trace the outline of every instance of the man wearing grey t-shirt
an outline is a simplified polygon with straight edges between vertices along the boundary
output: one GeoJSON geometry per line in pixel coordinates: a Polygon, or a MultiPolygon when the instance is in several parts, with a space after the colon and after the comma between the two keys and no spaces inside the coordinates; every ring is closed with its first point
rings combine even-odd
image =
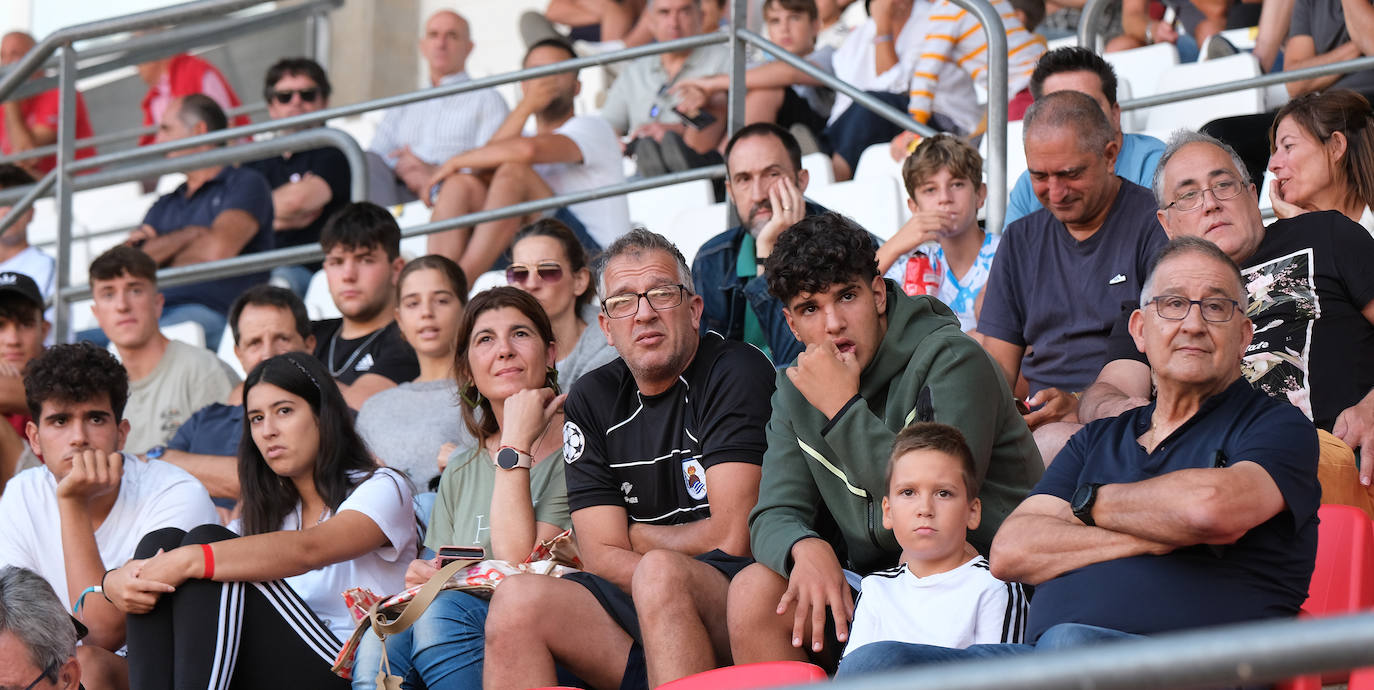
{"type": "MultiPolygon", "coordinates": [[[[714,117],[714,122],[697,127],[676,113],[677,99],[670,91],[681,80],[727,72],[731,66],[728,46],[717,44],[694,49],[641,58],[628,64],[609,90],[601,114],[619,134],[629,136],[626,153],[635,157],[640,174],[646,177],[660,175],[669,170],[681,170],[722,162],[714,150],[724,137],[726,120],[722,102],[711,102],[700,111],[714,117]]],[[[656,42],[662,42],[700,34],[702,23],[701,0],[652,0],[648,8],[650,30],[656,42]]]]}

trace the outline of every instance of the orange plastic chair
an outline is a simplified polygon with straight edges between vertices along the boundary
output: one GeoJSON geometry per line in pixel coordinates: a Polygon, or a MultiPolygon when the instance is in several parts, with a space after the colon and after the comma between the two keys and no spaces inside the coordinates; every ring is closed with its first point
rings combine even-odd
{"type": "Polygon", "coordinates": [[[664,684],[657,690],[742,690],[825,681],[827,677],[823,669],[813,664],[795,661],[779,661],[737,665],[702,672],[664,684]]]}
{"type": "MultiPolygon", "coordinates": [[[[1319,508],[1320,525],[1316,561],[1307,599],[1300,615],[1315,617],[1347,613],[1374,608],[1374,526],[1367,515],[1355,507],[1328,503],[1319,508]]],[[[1344,683],[1349,679],[1349,690],[1374,690],[1374,668],[1332,672],[1319,676],[1315,674],[1291,679],[1277,686],[1278,690],[1320,690],[1323,683],[1344,683]]]]}

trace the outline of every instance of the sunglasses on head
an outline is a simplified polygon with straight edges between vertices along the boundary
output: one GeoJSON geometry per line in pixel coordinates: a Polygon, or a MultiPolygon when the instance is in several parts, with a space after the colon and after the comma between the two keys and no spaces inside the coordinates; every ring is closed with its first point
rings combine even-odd
{"type": "Polygon", "coordinates": [[[274,90],[268,94],[269,99],[275,99],[278,104],[285,105],[290,103],[294,95],[299,95],[302,101],[306,103],[313,103],[320,94],[320,89],[316,87],[300,89],[274,90]]]}
{"type": "Polygon", "coordinates": [[[512,264],[506,270],[506,276],[508,283],[523,285],[531,279],[531,272],[536,273],[541,280],[546,283],[553,283],[559,281],[565,272],[560,264],[552,262],[539,263],[532,271],[531,267],[519,264],[512,264]]]}

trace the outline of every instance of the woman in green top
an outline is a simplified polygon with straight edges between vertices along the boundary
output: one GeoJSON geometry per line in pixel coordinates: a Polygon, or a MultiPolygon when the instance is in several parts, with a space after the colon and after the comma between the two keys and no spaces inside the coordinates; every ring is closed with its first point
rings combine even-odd
{"type": "MultiPolygon", "coordinates": [[[[439,493],[425,545],[435,550],[444,545],[476,545],[484,548],[488,558],[522,562],[540,541],[550,539],[570,525],[563,472],[561,431],[563,395],[559,394],[554,368],[555,341],[550,322],[539,303],[530,295],[512,287],[497,287],[474,296],[468,304],[459,333],[454,368],[459,387],[464,422],[479,444],[451,458],[440,480],[439,493]]],[[[462,592],[445,590],[407,632],[389,637],[385,643],[391,673],[402,678],[404,688],[426,687],[431,690],[480,687],[487,600],[462,592]]],[[[355,661],[353,688],[372,690],[380,663],[381,645],[375,635],[367,635],[355,661]]],[[[406,574],[407,585],[424,583],[438,570],[435,560],[415,560],[406,574]]]]}

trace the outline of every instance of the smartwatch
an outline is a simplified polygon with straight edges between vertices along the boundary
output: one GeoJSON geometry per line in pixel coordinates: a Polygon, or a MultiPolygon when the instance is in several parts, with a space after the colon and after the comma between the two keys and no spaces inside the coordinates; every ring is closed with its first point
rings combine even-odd
{"type": "Polygon", "coordinates": [[[1098,483],[1088,483],[1080,486],[1074,493],[1071,499],[1071,508],[1074,516],[1087,526],[1096,526],[1091,513],[1097,498],[1098,490],[1103,484],[1098,483]]]}
{"type": "Polygon", "coordinates": [[[498,451],[495,457],[495,464],[499,469],[508,470],[519,468],[529,469],[532,465],[532,455],[522,452],[510,446],[503,446],[498,451]]]}
{"type": "Polygon", "coordinates": [[[159,444],[147,450],[145,454],[145,458],[152,460],[158,460],[166,453],[166,445],[159,444]]]}

